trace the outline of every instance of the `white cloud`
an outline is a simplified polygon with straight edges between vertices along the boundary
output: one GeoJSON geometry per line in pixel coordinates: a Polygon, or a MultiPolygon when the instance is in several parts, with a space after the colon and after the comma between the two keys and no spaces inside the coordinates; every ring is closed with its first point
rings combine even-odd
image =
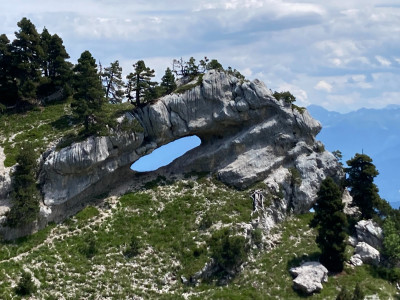
{"type": "Polygon", "coordinates": [[[196,0],[191,1],[175,0],[166,1],[86,0],[71,0],[67,2],[16,0],[12,2],[3,1],[0,13],[0,28],[12,39],[17,28],[16,23],[24,16],[30,18],[40,31],[45,25],[51,33],[57,33],[64,39],[65,45],[74,62],[83,50],[90,50],[105,66],[118,58],[126,73],[130,72],[131,64],[141,58],[161,76],[172,59],[182,57],[187,60],[191,55],[198,59],[205,56],[218,59],[225,67],[230,66],[239,70],[252,80],[254,75],[264,81],[274,90],[288,89],[295,95],[300,106],[309,103],[322,104],[329,109],[345,111],[366,106],[397,103],[400,77],[398,70],[400,63],[400,40],[392,38],[400,33],[400,9],[381,5],[379,0],[364,1],[360,0],[334,1],[300,0],[196,0]]]}
{"type": "Polygon", "coordinates": [[[296,101],[299,106],[307,106],[311,104],[309,100],[308,99],[307,92],[299,87],[293,84],[288,83],[284,83],[279,86],[278,91],[289,91],[296,97],[296,101]]]}
{"type": "Polygon", "coordinates": [[[375,56],[376,59],[381,65],[386,67],[391,65],[391,62],[387,59],[381,56],[377,56],[379,55],[375,56]]]}
{"type": "Polygon", "coordinates": [[[320,81],[316,84],[314,88],[317,90],[321,90],[325,91],[329,93],[331,92],[333,87],[332,86],[332,85],[327,82],[323,80],[320,81]]]}
{"type": "Polygon", "coordinates": [[[251,69],[250,68],[246,68],[242,70],[241,69],[241,73],[246,77],[251,77],[253,73],[251,69]]]}

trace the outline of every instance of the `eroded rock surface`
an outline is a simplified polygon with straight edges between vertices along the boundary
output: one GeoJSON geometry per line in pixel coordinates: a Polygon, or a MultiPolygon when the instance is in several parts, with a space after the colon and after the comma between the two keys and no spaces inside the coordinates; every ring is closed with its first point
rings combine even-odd
{"type": "Polygon", "coordinates": [[[382,246],[383,237],[383,233],[382,228],[378,225],[372,220],[361,220],[355,225],[357,236],[357,240],[360,242],[364,242],[368,244],[372,247],[376,249],[380,249],[382,246]]]}
{"type": "Polygon", "coordinates": [[[341,167],[333,155],[325,150],[322,144],[316,141],[315,137],[321,128],[320,123],[312,118],[306,110],[303,112],[282,101],[277,101],[263,83],[257,80],[251,82],[239,79],[225,72],[212,70],[203,75],[201,84],[181,94],[172,93],[151,104],[134,111],[134,115],[144,129],[143,133],[129,133],[103,137],[93,137],[60,150],[52,149],[44,155],[41,163],[40,180],[44,202],[52,211],[48,216],[49,221],[58,221],[67,215],[66,211],[81,205],[89,200],[95,195],[137,178],[130,169],[131,164],[156,148],[182,137],[196,135],[202,140],[201,145],[177,159],[167,167],[161,168],[157,172],[164,175],[181,174],[194,171],[214,173],[222,181],[229,185],[244,189],[257,182],[264,181],[266,191],[274,196],[269,206],[264,208],[265,214],[261,221],[261,225],[268,229],[286,216],[288,212],[300,213],[308,211],[313,204],[321,181],[328,175],[338,179],[343,175],[341,167]]]}
{"type": "Polygon", "coordinates": [[[364,242],[359,242],[356,247],[355,250],[355,255],[351,258],[355,257],[355,259],[360,259],[363,263],[367,264],[378,265],[380,261],[380,253],[379,251],[368,244],[364,242]]]}

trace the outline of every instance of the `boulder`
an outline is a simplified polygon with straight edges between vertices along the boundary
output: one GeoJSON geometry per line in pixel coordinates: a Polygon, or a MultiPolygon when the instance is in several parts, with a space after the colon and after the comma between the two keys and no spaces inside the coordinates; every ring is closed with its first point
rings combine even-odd
{"type": "Polygon", "coordinates": [[[380,253],[379,251],[368,244],[364,242],[359,242],[356,247],[355,249],[355,253],[356,257],[354,258],[352,257],[354,262],[354,260],[356,260],[360,259],[363,263],[368,264],[378,265],[380,261],[380,253]]]}
{"type": "Polygon", "coordinates": [[[380,249],[382,246],[383,236],[383,232],[382,230],[374,221],[370,220],[361,220],[355,225],[357,236],[357,240],[360,242],[364,242],[368,244],[372,247],[376,249],[380,249]]]}
{"type": "Polygon", "coordinates": [[[307,262],[296,268],[290,268],[290,273],[295,277],[293,281],[294,288],[303,292],[307,294],[310,294],[315,292],[319,292],[323,288],[322,283],[328,281],[328,271],[321,263],[317,262],[307,262]]]}
{"type": "Polygon", "coordinates": [[[361,258],[360,254],[354,254],[350,259],[350,263],[355,266],[359,266],[363,265],[363,262],[361,258]]]}

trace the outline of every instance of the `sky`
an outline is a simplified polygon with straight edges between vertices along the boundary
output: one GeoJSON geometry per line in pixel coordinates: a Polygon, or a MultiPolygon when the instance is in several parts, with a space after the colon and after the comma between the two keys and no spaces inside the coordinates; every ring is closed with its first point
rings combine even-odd
{"type": "Polygon", "coordinates": [[[83,51],[88,50],[104,67],[119,59],[125,75],[134,70],[131,65],[142,58],[150,68],[154,68],[158,79],[162,77],[166,68],[171,67],[173,59],[182,58],[187,60],[192,56],[198,60],[205,56],[216,59],[225,67],[236,68],[250,80],[257,78],[265,82],[272,91],[290,91],[296,96],[298,105],[305,106],[316,104],[328,109],[344,113],[364,107],[381,108],[391,104],[400,104],[400,2],[396,0],[379,1],[375,0],[341,0],[335,1],[297,0],[168,0],[135,1],[129,0],[72,0],[66,1],[34,0],[0,0],[0,33],[5,33],[12,41],[19,20],[27,16],[35,25],[40,33],[45,26],[52,34],[57,33],[64,41],[64,45],[71,57],[71,62],[75,63],[83,51]]]}

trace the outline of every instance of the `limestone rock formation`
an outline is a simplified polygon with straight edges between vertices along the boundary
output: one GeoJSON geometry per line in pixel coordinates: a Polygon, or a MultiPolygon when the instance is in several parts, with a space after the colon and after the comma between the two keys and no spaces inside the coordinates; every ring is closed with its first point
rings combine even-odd
{"type": "Polygon", "coordinates": [[[357,260],[361,260],[363,263],[368,264],[378,265],[380,261],[380,253],[379,251],[368,244],[364,242],[359,242],[356,247],[355,250],[355,254],[356,255],[352,256],[351,261],[355,262],[357,260]]]}
{"type": "Polygon", "coordinates": [[[11,168],[9,168],[5,167],[4,163],[5,159],[4,150],[1,146],[0,148],[0,201],[6,199],[11,190],[11,178],[10,174],[11,172],[11,168]]]}
{"type": "Polygon", "coordinates": [[[368,244],[372,247],[376,249],[380,249],[382,246],[383,237],[383,233],[382,228],[377,225],[373,220],[361,220],[355,225],[357,236],[357,240],[360,242],[364,242],[368,244]]]}
{"type": "Polygon", "coordinates": [[[290,273],[296,278],[293,280],[294,288],[299,290],[305,293],[310,294],[315,292],[319,292],[323,288],[322,283],[328,281],[328,271],[323,265],[318,262],[307,262],[296,268],[291,268],[290,273]]]}
{"type": "MultiPolygon", "coordinates": [[[[201,145],[190,151],[167,166],[155,171],[166,176],[173,174],[191,172],[207,172],[215,174],[224,183],[239,188],[246,188],[255,183],[263,181],[269,194],[273,195],[273,201],[264,208],[265,213],[260,225],[267,229],[284,218],[288,212],[300,213],[308,211],[313,204],[321,181],[328,175],[338,179],[343,176],[341,167],[333,155],[325,150],[322,144],[314,139],[321,128],[320,123],[312,118],[307,111],[294,108],[291,104],[276,100],[262,82],[256,80],[252,82],[240,79],[224,71],[212,70],[203,75],[201,83],[182,93],[173,93],[162,98],[153,103],[137,109],[133,113],[134,117],[143,126],[144,132],[119,133],[104,137],[93,137],[60,150],[53,148],[43,155],[40,172],[41,191],[44,199],[44,204],[51,210],[46,215],[49,221],[59,221],[77,210],[95,195],[103,193],[120,184],[139,179],[130,168],[131,164],[156,148],[182,137],[196,135],[201,139],[201,145]]],[[[199,79],[195,79],[191,84],[195,85],[199,79]]]]}

